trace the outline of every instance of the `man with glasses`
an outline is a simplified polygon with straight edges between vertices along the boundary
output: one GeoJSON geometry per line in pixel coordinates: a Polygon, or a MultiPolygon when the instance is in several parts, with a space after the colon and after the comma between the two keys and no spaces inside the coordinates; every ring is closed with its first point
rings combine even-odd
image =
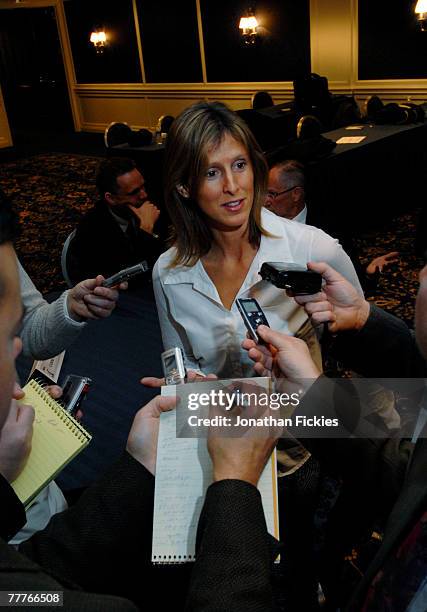
{"type": "MultiPolygon", "coordinates": [[[[75,282],[101,274],[107,278],[120,270],[146,260],[151,268],[162,250],[161,241],[153,228],[160,215],[160,209],[149,200],[144,179],[133,160],[119,157],[106,159],[100,164],[96,179],[96,183],[100,198],[93,208],[87,212],[78,225],[76,233],[69,246],[67,258],[67,270],[71,280],[75,282]]],[[[130,282],[130,288],[138,287],[149,278],[148,274],[146,278],[140,277],[130,282]]]]}
{"type": "Polygon", "coordinates": [[[305,179],[302,165],[298,162],[293,160],[288,160],[279,163],[271,168],[269,173],[268,188],[266,202],[266,207],[279,216],[303,223],[306,223],[307,209],[305,202],[305,179]]]}
{"type": "MultiPolygon", "coordinates": [[[[310,223],[310,213],[305,200],[305,181],[304,166],[296,160],[284,160],[272,166],[269,172],[268,188],[265,205],[270,210],[279,216],[302,223],[310,223]]],[[[351,258],[364,290],[367,294],[375,292],[379,276],[389,265],[398,261],[399,253],[395,251],[375,258],[365,267],[361,264],[358,251],[352,239],[347,236],[336,236],[351,258]]]]}

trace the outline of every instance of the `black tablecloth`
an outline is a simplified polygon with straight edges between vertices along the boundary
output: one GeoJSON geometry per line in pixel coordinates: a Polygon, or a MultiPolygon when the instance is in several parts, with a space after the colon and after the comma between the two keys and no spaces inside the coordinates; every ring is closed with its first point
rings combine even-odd
{"type": "Polygon", "coordinates": [[[348,130],[344,128],[325,133],[325,137],[335,141],[344,136],[367,136],[360,144],[340,144],[327,156],[307,165],[308,185],[308,197],[310,208],[310,222],[332,234],[346,232],[354,236],[356,232],[381,227],[384,223],[397,215],[423,205],[424,195],[425,170],[427,162],[427,122],[403,126],[383,125],[385,126],[366,125],[360,130],[348,130]]]}

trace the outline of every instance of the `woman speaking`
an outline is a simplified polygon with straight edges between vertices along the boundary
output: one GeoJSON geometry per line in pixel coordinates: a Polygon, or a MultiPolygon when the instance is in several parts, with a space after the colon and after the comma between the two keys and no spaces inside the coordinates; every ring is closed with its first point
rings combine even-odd
{"type": "MultiPolygon", "coordinates": [[[[241,346],[247,332],[236,305],[236,298],[256,298],[273,329],[301,337],[308,343],[312,357],[321,368],[321,357],[317,337],[303,309],[282,290],[262,280],[259,271],[264,262],[284,262],[305,265],[310,261],[327,261],[361,291],[359,282],[351,261],[337,241],[318,229],[278,217],[264,208],[267,178],[267,167],[262,152],[245,123],[233,112],[221,103],[200,103],[187,108],[174,122],[168,137],[165,164],[165,199],[173,227],[171,248],[160,256],[154,268],[153,283],[165,350],[177,346],[183,348],[187,367],[224,378],[250,377],[254,375],[253,364],[241,346]]],[[[304,447],[292,440],[282,440],[277,455],[281,474],[287,477],[279,479],[280,527],[286,547],[280,571],[280,599],[284,593],[287,610],[308,609],[317,598],[316,577],[311,564],[313,511],[317,488],[318,468],[304,447]]],[[[143,379],[144,384],[157,385],[159,379],[143,379]]]]}

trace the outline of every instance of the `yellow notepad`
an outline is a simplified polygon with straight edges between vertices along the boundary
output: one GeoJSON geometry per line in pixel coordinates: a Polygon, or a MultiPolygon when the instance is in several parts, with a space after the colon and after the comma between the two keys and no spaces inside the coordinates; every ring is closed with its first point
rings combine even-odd
{"type": "Polygon", "coordinates": [[[25,396],[19,403],[32,405],[35,411],[35,418],[33,428],[32,446],[30,454],[24,469],[15,481],[10,484],[24,505],[28,506],[43,488],[84,448],[88,445],[92,437],[57,401],[50,397],[46,390],[35,380],[31,380],[24,388],[25,396]]]}

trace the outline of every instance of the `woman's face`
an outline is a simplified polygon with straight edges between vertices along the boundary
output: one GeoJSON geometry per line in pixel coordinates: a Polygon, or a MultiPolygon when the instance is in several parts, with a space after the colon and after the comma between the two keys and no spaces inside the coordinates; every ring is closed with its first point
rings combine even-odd
{"type": "Polygon", "coordinates": [[[254,178],[252,166],[248,152],[244,146],[227,133],[224,136],[219,145],[208,150],[207,161],[207,168],[199,186],[197,202],[200,208],[206,216],[212,229],[227,231],[238,228],[247,224],[254,199],[254,178]]]}

